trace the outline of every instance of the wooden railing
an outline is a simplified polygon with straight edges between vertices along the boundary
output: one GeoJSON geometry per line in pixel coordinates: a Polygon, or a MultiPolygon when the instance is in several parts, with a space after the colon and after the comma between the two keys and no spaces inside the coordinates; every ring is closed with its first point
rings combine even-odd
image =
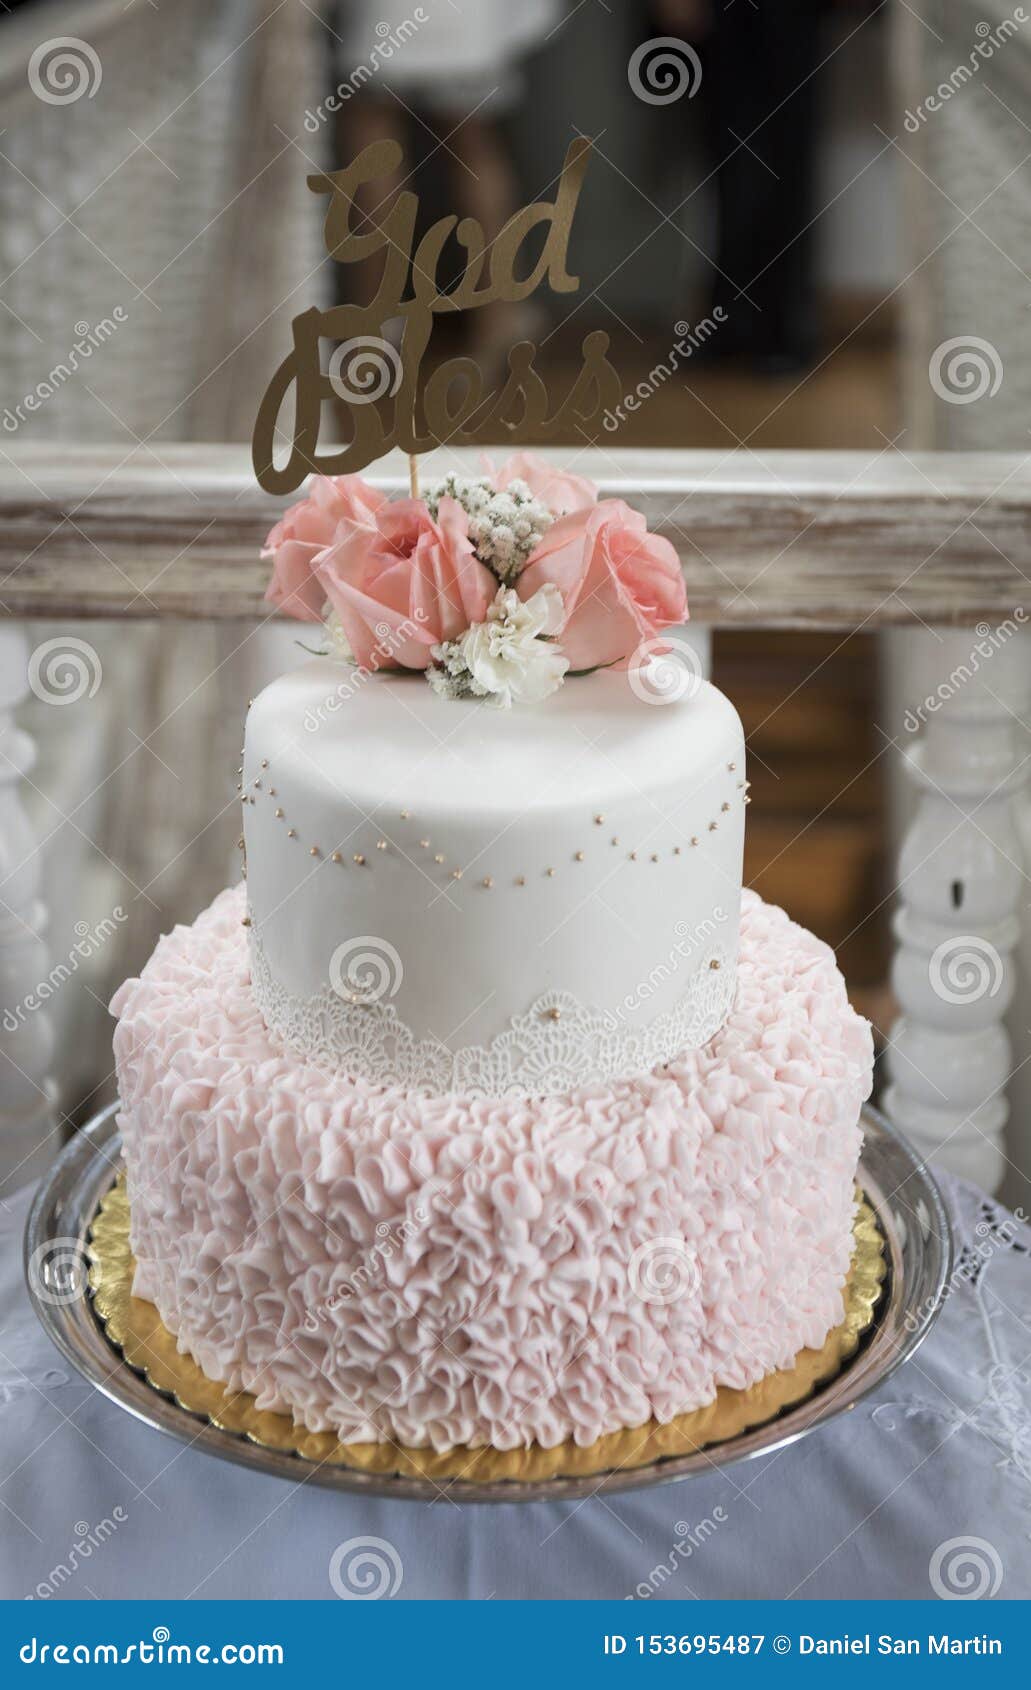
{"type": "MultiPolygon", "coordinates": [[[[888,1108],[925,1153],[995,1187],[1001,1175],[1006,1082],[1014,1064],[1002,1022],[1010,997],[1023,874],[1011,803],[1027,769],[1026,720],[1031,697],[1031,661],[1023,624],[1031,587],[1031,470],[1024,456],[821,452],[613,452],[601,449],[575,453],[575,469],[596,479],[604,496],[627,496],[679,548],[694,624],[875,630],[896,625],[942,630],[940,689],[926,713],[926,731],[907,756],[923,795],[903,852],[898,889],[896,991],[904,1012],[890,1039],[888,1108]],[[970,986],[955,972],[969,952],[979,973],[970,986]],[[988,653],[971,662],[979,641],[988,653]]],[[[13,618],[264,618],[267,571],[257,551],[278,506],[255,485],[246,448],[232,446],[54,447],[10,444],[0,457],[0,604],[8,620],[0,631],[0,840],[9,861],[22,861],[26,827],[17,785],[32,749],[13,727],[13,709],[25,691],[27,648],[13,618]]],[[[42,1127],[50,1055],[39,1024],[0,1034],[0,1121],[42,1127]]],[[[6,886],[7,914],[0,928],[0,965],[9,993],[40,973],[38,887],[32,870],[6,886]]],[[[388,458],[370,479],[398,490],[407,483],[404,463],[388,458]]],[[[445,467],[473,467],[477,456],[448,453],[445,467]]]]}

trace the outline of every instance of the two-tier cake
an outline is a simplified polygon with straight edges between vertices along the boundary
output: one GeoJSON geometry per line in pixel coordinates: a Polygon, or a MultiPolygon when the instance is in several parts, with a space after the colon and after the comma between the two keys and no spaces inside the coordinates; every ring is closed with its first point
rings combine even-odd
{"type": "Polygon", "coordinates": [[[139,1296],[146,1297],[207,1375],[346,1443],[548,1449],[680,1415],[790,1363],[838,1324],[851,1252],[860,1109],[872,1079],[870,1029],[851,1010],[831,951],[740,886],[747,784],[742,729],[730,702],[700,678],[679,624],[687,612],[677,555],[622,504],[522,453],[500,470],[392,503],[354,477],[319,480],[270,535],[274,603],[312,623],[327,652],[268,686],[249,711],[241,779],[246,881],[161,941],[142,974],[117,993],[115,1041],[139,1296]]]}

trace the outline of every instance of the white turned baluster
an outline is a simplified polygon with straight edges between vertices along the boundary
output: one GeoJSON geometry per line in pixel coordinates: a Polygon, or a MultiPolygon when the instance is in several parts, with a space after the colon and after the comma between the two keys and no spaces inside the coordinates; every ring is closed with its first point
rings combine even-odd
{"type": "Polygon", "coordinates": [[[1012,1066],[1010,1043],[1003,1020],[1014,991],[1013,949],[1018,941],[1022,870],[1012,799],[1028,779],[1026,730],[1020,720],[1031,698],[1029,636],[1011,620],[1000,644],[1000,630],[947,632],[934,644],[936,685],[945,696],[920,713],[927,727],[907,757],[908,770],[921,788],[918,809],[901,849],[893,983],[903,1014],[894,1026],[887,1058],[890,1081],[884,1100],[885,1112],[925,1157],[995,1191],[1004,1171],[1002,1132],[1008,1113],[1006,1089],[1012,1066]]]}
{"type": "Polygon", "coordinates": [[[59,1146],[55,1131],[57,1116],[55,1087],[49,1076],[53,1040],[50,1017],[44,1006],[31,1007],[35,990],[46,977],[48,964],[44,938],[46,915],[39,893],[40,863],[19,791],[20,778],[33,766],[35,755],[32,739],[15,725],[13,709],[27,694],[28,645],[23,633],[11,624],[0,628],[0,1199],[41,1173],[59,1146]]]}

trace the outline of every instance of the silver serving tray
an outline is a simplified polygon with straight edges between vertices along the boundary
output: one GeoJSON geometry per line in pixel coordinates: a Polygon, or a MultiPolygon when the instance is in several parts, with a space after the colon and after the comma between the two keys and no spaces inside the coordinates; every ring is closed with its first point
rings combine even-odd
{"type": "MultiPolygon", "coordinates": [[[[878,1217],[887,1247],[887,1277],[873,1326],[841,1373],[803,1402],[760,1427],[690,1455],[659,1459],[639,1469],[530,1482],[441,1480],[363,1473],[264,1448],[187,1410],[130,1367],[106,1337],[88,1295],[52,1301],[40,1296],[27,1273],[30,1296],[44,1329],[68,1361],[105,1395],[144,1423],[202,1451],[265,1473],[346,1491],[426,1501],[447,1497],[456,1502],[572,1500],[602,1492],[627,1491],[686,1479],[782,1449],[847,1410],[880,1385],[920,1345],[937,1316],[952,1269],[953,1250],[949,1218],[935,1181],[908,1144],[876,1110],[863,1109],[865,1138],[858,1178],[878,1217]]],[[[40,1187],[27,1220],[24,1260],[46,1263],[47,1245],[75,1240],[83,1253],[97,1207],[122,1167],[120,1141],[113,1106],[102,1112],[64,1149],[40,1187]]]]}

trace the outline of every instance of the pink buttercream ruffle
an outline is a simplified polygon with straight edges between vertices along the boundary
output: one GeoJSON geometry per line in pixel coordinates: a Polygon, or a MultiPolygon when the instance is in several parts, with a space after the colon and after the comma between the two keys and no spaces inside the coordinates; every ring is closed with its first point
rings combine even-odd
{"type": "Polygon", "coordinates": [[[250,991],[242,887],[223,892],[195,923],[163,937],[139,979],[128,980],[113,999],[121,1129],[129,1175],[137,1294],[149,1299],[203,1371],[315,1430],[333,1429],[344,1442],[384,1441],[431,1446],[590,1443],[603,1434],[702,1407],[721,1385],[744,1388],[823,1340],[842,1315],[841,1291],[849,1260],[860,1107],[871,1087],[871,1030],[851,1009],[831,950],[775,909],[744,893],[737,1003],[720,1035],[659,1074],[535,1102],[410,1094],[349,1081],[283,1053],[269,1038],[250,991]]]}

